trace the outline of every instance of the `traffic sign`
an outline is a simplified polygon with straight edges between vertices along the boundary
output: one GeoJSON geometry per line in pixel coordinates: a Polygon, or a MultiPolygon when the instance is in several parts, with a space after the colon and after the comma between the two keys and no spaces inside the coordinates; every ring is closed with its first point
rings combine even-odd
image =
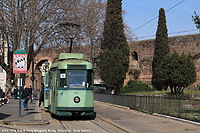
{"type": "Polygon", "coordinates": [[[16,50],[13,54],[13,73],[27,73],[27,53],[23,50],[21,49],[16,50]]]}

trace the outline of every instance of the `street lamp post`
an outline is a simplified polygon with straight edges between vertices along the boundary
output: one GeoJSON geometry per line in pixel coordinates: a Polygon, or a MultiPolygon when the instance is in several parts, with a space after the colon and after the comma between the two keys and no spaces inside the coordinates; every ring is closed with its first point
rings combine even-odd
{"type": "Polygon", "coordinates": [[[72,51],[72,46],[74,37],[73,39],[71,36],[70,41],[71,39],[70,44],[70,54],[72,51]]]}
{"type": "Polygon", "coordinates": [[[35,81],[34,72],[34,60],[33,58],[32,65],[32,78],[31,76],[32,84],[32,96],[31,97],[33,101],[34,99],[34,79],[35,81]]]}
{"type": "Polygon", "coordinates": [[[39,94],[40,90],[38,89],[37,88],[37,79],[36,81],[36,85],[37,95],[38,101],[39,99],[39,94]]]}
{"type": "MultiPolygon", "coordinates": [[[[80,25],[78,24],[66,21],[65,22],[61,22],[57,25],[64,26],[71,26],[74,27],[72,26],[80,27],[80,25]]],[[[70,52],[69,50],[70,54],[72,51],[73,39],[75,38],[71,37],[70,38],[70,52]]]]}

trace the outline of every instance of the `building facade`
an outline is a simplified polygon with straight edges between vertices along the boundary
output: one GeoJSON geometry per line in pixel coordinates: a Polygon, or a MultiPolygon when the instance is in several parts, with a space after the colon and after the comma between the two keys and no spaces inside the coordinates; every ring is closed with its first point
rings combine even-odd
{"type": "MultiPolygon", "coordinates": [[[[1,57],[0,58],[2,58],[6,64],[8,60],[6,59],[8,59],[7,54],[8,56],[8,45],[4,39],[3,35],[0,29],[0,55],[1,57]]],[[[6,72],[0,65],[0,87],[5,93],[6,87],[6,72]]]]}

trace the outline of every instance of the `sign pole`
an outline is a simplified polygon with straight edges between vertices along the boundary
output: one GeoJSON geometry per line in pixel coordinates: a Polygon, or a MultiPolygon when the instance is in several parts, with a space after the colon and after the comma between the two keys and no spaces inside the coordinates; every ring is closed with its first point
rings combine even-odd
{"type": "Polygon", "coordinates": [[[22,87],[21,80],[21,73],[27,73],[27,55],[26,51],[22,50],[23,49],[20,49],[16,50],[13,54],[13,73],[19,73],[19,86],[18,84],[19,88],[19,117],[21,117],[21,85],[22,87]]]}
{"type": "Polygon", "coordinates": [[[19,117],[21,117],[21,73],[19,73],[19,117]]]}

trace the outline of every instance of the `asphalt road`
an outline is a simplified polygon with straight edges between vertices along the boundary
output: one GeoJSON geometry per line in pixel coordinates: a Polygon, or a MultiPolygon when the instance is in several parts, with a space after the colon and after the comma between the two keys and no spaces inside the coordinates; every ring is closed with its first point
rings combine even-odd
{"type": "Polygon", "coordinates": [[[95,101],[95,110],[97,114],[97,116],[109,122],[119,126],[120,127],[126,130],[131,132],[148,133],[195,133],[199,133],[200,131],[200,126],[194,125],[187,123],[174,120],[166,118],[155,116],[148,114],[142,113],[138,111],[127,109],[111,106],[107,104],[95,101]]]}

